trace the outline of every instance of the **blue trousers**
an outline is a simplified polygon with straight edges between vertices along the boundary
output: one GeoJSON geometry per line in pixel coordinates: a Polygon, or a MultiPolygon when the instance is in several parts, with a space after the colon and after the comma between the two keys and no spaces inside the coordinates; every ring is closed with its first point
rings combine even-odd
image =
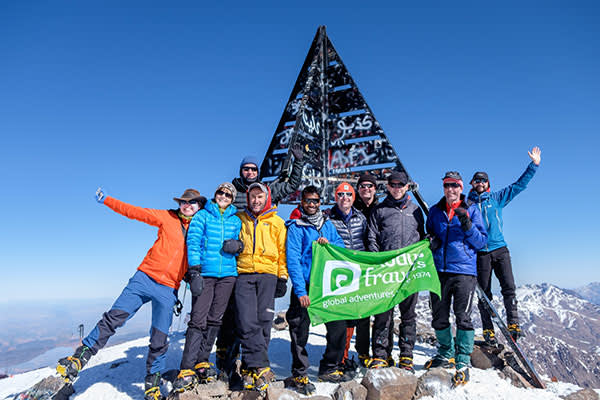
{"type": "Polygon", "coordinates": [[[92,354],[96,354],[98,350],[104,347],[111,336],[115,333],[116,329],[124,325],[126,321],[134,315],[144,303],[152,302],[152,323],[150,331],[150,340],[149,351],[146,363],[146,369],[148,374],[165,371],[166,354],[168,347],[167,335],[172,322],[173,308],[177,300],[176,290],[156,282],[143,272],[138,270],[130,280],[109,311],[103,314],[102,318],[88,336],[83,340],[83,344],[91,349],[92,354]]]}

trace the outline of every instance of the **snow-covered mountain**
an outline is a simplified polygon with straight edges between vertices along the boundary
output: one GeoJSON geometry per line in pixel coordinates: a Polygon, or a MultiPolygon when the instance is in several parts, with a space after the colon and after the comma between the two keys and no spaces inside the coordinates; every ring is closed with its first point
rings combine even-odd
{"type": "Polygon", "coordinates": [[[579,288],[573,290],[576,294],[585,299],[597,305],[600,305],[600,282],[593,282],[589,284],[579,288]]]}

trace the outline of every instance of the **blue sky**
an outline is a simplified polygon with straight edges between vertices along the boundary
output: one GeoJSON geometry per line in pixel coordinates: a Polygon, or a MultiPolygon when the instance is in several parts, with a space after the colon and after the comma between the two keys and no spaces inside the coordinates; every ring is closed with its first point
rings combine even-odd
{"type": "Polygon", "coordinates": [[[441,177],[446,170],[459,170],[467,181],[475,170],[488,170],[494,189],[515,181],[529,161],[526,151],[536,144],[542,148],[542,165],[529,187],[505,209],[505,229],[518,284],[549,282],[566,288],[600,280],[597,256],[599,218],[592,205],[599,196],[597,154],[600,119],[600,6],[595,1],[563,2],[451,2],[419,7],[403,2],[366,8],[362,2],[297,3],[297,7],[228,2],[228,8],[205,7],[202,2],[95,2],[34,1],[5,3],[0,10],[0,131],[1,301],[56,298],[113,297],[118,294],[154,241],[156,229],[120,216],[92,200],[96,187],[103,186],[108,194],[137,205],[156,208],[173,208],[172,198],[191,186],[210,196],[218,183],[235,178],[241,158],[248,153],[263,157],[318,25],[327,25],[328,34],[407,169],[420,184],[425,198],[431,205],[442,196],[441,177]]]}

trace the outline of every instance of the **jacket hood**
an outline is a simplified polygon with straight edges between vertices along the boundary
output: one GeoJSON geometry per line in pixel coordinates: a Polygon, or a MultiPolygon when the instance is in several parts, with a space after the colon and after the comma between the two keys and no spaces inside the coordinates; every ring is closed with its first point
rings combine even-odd
{"type": "MultiPolygon", "coordinates": [[[[271,210],[271,209],[276,210],[277,210],[277,208],[272,206],[271,193],[270,187],[266,185],[259,182],[255,183],[249,186],[251,186],[255,184],[259,184],[264,188],[266,189],[267,195],[267,200],[265,206],[259,213],[257,217],[262,215],[271,210]]],[[[246,211],[250,216],[255,217],[248,207],[249,199],[249,189],[246,193],[246,208],[245,206],[246,211]]]]}

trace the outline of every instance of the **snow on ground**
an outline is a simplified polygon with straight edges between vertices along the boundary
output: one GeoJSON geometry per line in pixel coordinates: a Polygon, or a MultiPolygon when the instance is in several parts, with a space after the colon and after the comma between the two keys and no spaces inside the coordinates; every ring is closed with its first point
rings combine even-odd
{"type": "MultiPolygon", "coordinates": [[[[70,398],[76,400],[123,400],[130,399],[139,400],[143,399],[143,384],[148,337],[144,337],[136,340],[105,348],[92,358],[75,384],[76,393],[70,398]]],[[[435,398],[441,400],[469,400],[474,399],[499,400],[503,399],[544,400],[556,399],[580,389],[576,385],[561,383],[549,383],[547,390],[515,388],[509,381],[501,379],[494,370],[471,369],[471,383],[457,389],[441,391],[435,398]]],[[[319,395],[331,395],[338,385],[316,382],[320,358],[325,348],[325,329],[323,325],[312,328],[307,348],[311,364],[308,377],[316,384],[319,395]]],[[[291,356],[289,350],[289,335],[287,330],[279,331],[273,330],[269,352],[271,360],[271,365],[279,380],[290,375],[291,356]]],[[[54,374],[54,365],[0,380],[0,399],[11,399],[17,393],[30,387],[43,378],[54,374]]],[[[170,337],[171,345],[167,359],[167,369],[178,369],[184,342],[184,332],[176,332],[170,337]]],[[[435,352],[434,348],[424,345],[416,345],[415,352],[416,375],[420,376],[425,372],[421,367],[435,352]]],[[[170,388],[168,384],[163,389],[164,394],[170,388]]],[[[398,358],[397,349],[393,357],[398,358]]]]}

